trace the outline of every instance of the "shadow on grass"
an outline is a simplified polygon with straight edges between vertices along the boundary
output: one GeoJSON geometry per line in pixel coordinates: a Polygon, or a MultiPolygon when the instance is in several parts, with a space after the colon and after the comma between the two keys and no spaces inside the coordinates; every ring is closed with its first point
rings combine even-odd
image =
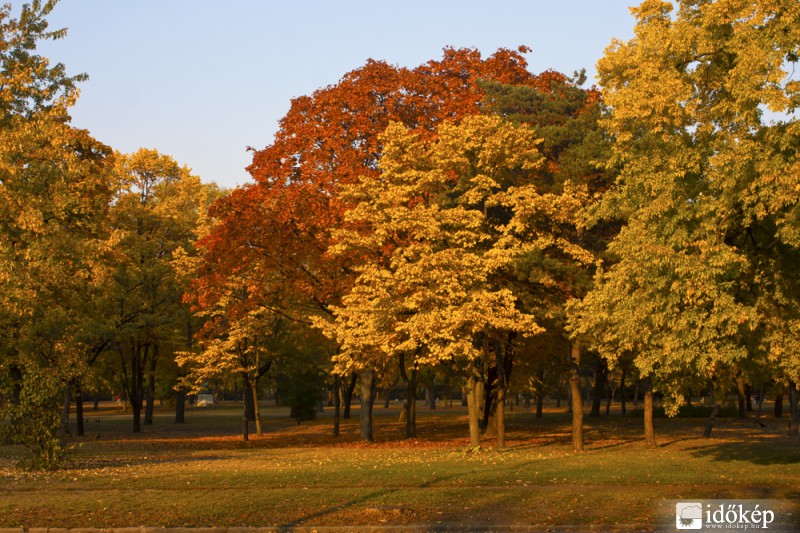
{"type": "Polygon", "coordinates": [[[763,440],[751,442],[729,442],[708,444],[686,449],[689,453],[698,458],[705,458],[715,461],[729,462],[734,461],[744,461],[759,465],[794,464],[800,466],[800,439],[784,437],[774,439],[771,443],[763,440]]]}
{"type": "MultiPolygon", "coordinates": [[[[282,525],[277,529],[280,531],[294,531],[294,528],[301,527],[308,522],[350,508],[355,507],[376,498],[407,491],[409,487],[403,487],[402,489],[392,488],[387,488],[380,490],[373,491],[357,498],[352,499],[344,503],[330,506],[282,525]]],[[[429,488],[444,482],[459,478],[461,474],[458,473],[450,475],[444,476],[439,476],[419,484],[416,488],[423,489],[429,488]]],[[[376,505],[375,508],[389,508],[398,510],[402,510],[402,506],[396,506],[376,505]]]]}

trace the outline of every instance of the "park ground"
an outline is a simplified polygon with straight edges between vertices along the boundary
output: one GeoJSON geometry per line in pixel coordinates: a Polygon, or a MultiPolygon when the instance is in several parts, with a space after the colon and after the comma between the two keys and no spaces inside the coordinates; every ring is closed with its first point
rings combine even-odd
{"type": "Polygon", "coordinates": [[[703,418],[656,419],[658,448],[648,449],[641,440],[641,413],[586,418],[586,452],[577,454],[570,450],[570,414],[550,405],[540,420],[520,407],[508,413],[507,448],[495,450],[493,438],[484,438],[482,450],[469,449],[466,412],[462,407],[419,408],[417,439],[403,440],[398,405],[375,407],[375,444],[359,441],[357,408],[352,419],[343,421],[341,437],[332,437],[330,409],[313,422],[293,423],[286,408],[264,407],[264,435],[241,441],[241,406],[231,405],[189,409],[185,425],[175,425],[168,410],[156,412],[155,423],[140,434],[130,434],[131,418],[109,403],[96,411],[86,410],[86,436],[69,441],[74,448],[68,468],[53,472],[26,472],[15,466],[22,449],[0,445],[0,527],[234,527],[312,528],[316,526],[379,526],[501,529],[507,525],[592,527],[607,530],[654,529],[669,499],[755,498],[800,501],[800,440],[786,436],[786,418],[720,418],[711,438],[702,438],[703,418]]]}

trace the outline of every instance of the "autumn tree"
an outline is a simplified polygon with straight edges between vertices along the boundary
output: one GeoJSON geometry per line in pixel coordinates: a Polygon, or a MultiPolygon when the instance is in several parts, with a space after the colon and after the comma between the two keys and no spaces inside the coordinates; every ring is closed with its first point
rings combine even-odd
{"type": "Polygon", "coordinates": [[[76,99],[75,85],[84,76],[67,76],[63,64],[52,65],[35,51],[38,41],[63,38],[65,30],[48,31],[46,18],[56,2],[37,2],[23,6],[18,19],[11,18],[9,5],[0,8],[0,204],[0,273],[4,290],[0,293],[0,370],[2,386],[0,401],[4,422],[0,427],[11,432],[11,438],[33,450],[32,466],[56,467],[64,452],[65,420],[59,413],[69,384],[85,374],[91,347],[87,339],[92,326],[90,295],[98,246],[98,224],[104,215],[110,196],[110,150],[84,131],[70,127],[68,109],[76,99]]]}
{"type": "MultiPolygon", "coordinates": [[[[543,206],[560,200],[567,212],[575,212],[570,190],[562,198],[542,197],[535,188],[543,158],[539,150],[540,142],[527,127],[505,124],[499,117],[475,116],[466,118],[458,125],[443,122],[430,142],[395,123],[387,129],[380,177],[343,188],[343,197],[356,205],[345,215],[347,226],[334,234],[334,253],[354,252],[362,258],[353,289],[334,310],[336,320],[325,330],[342,345],[342,352],[335,358],[341,373],[353,365],[373,368],[399,358],[413,357],[414,365],[446,365],[460,369],[467,381],[471,444],[479,446],[478,391],[487,366],[499,369],[496,383],[498,444],[503,446],[503,413],[507,360],[515,348],[514,337],[540,333],[538,318],[516,293],[512,281],[517,261],[532,254],[572,256],[575,260],[591,263],[594,256],[545,230],[531,228],[537,197],[543,206]]],[[[547,284],[549,277],[542,271],[535,280],[531,273],[527,280],[533,284],[547,284]]]]}
{"type": "MultiPolygon", "coordinates": [[[[512,189],[506,197],[515,215],[513,219],[515,246],[522,246],[527,239],[552,240],[550,245],[541,244],[519,254],[509,281],[527,308],[532,309],[551,335],[555,333],[567,337],[565,307],[569,301],[582,298],[588,290],[595,267],[609,240],[618,229],[616,224],[599,224],[589,230],[585,226],[585,212],[611,185],[613,172],[603,168],[609,156],[610,142],[598,125],[603,108],[597,89],[584,89],[585,75],[581,72],[571,79],[551,72],[547,87],[516,86],[484,82],[486,109],[512,123],[525,125],[542,140],[539,149],[545,161],[534,178],[512,189]]],[[[583,406],[580,382],[581,355],[580,340],[573,339],[568,352],[560,355],[569,361],[573,422],[573,449],[583,449],[582,423],[583,406]]],[[[550,347],[555,350],[564,343],[552,342],[550,347]]],[[[492,404],[487,403],[486,417],[492,404]]]]}
{"type": "Polygon", "coordinates": [[[113,349],[118,355],[123,386],[132,407],[134,432],[141,431],[141,409],[146,406],[145,423],[151,423],[158,358],[183,346],[183,341],[174,341],[175,337],[185,338],[186,322],[180,320],[184,287],[176,262],[182,254],[190,253],[196,237],[195,229],[215,188],[204,185],[184,167],[179,166],[173,159],[154,150],[141,149],[133,154],[119,156],[116,172],[118,187],[110,215],[110,250],[105,259],[110,282],[106,297],[107,307],[113,311],[114,328],[113,349]]]}
{"type": "MultiPolygon", "coordinates": [[[[799,295],[796,276],[788,275],[799,266],[797,156],[798,124],[792,114],[800,102],[800,86],[791,75],[800,45],[800,6],[795,2],[678,2],[675,14],[672,3],[650,0],[636,8],[635,38],[628,42],[614,42],[598,65],[604,99],[612,111],[603,125],[615,140],[613,164],[622,169],[615,190],[605,198],[597,218],[620,218],[627,223],[610,247],[618,260],[598,276],[596,287],[575,311],[575,331],[592,335],[594,344],[613,366],[619,354],[633,353],[635,366],[662,393],[668,412],[675,412],[683,399],[682,378],[686,373],[714,378],[753,360],[769,364],[777,378],[797,383],[797,299],[799,295]],[[768,109],[775,119],[764,120],[768,109]]],[[[649,407],[645,433],[649,444],[655,444],[649,407]]]]}
{"type": "Polygon", "coordinates": [[[383,148],[379,136],[392,120],[430,135],[443,120],[457,121],[465,116],[480,113],[483,91],[477,80],[486,79],[513,84],[548,85],[549,75],[534,76],[528,72],[521,53],[502,49],[485,59],[476,50],[446,49],[443,58],[412,69],[401,68],[371,60],[363,67],[346,74],[338,83],[294,100],[272,144],[255,153],[249,171],[257,183],[236,190],[212,209],[220,224],[204,243],[209,263],[215,266],[213,276],[201,276],[196,284],[203,290],[223,282],[224,275],[235,275],[239,265],[254,265],[254,270],[271,279],[277,275],[282,281],[282,292],[293,300],[292,309],[306,308],[305,317],[312,314],[330,317],[330,305],[339,303],[352,284],[354,277],[353,264],[359,259],[345,254],[333,256],[327,253],[331,240],[331,228],[341,227],[348,205],[337,196],[340,185],[356,182],[361,177],[376,177],[383,148]]]}

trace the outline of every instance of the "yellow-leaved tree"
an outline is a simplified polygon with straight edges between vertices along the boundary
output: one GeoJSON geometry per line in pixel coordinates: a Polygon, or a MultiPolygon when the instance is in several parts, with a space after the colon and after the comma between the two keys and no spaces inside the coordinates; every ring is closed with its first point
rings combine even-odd
{"type": "MultiPolygon", "coordinates": [[[[460,371],[467,384],[471,445],[480,446],[479,396],[487,366],[496,366],[498,373],[495,384],[498,445],[504,444],[503,405],[516,336],[531,336],[543,331],[530,307],[519,292],[535,284],[549,284],[553,277],[544,269],[527,273],[526,284],[517,283],[516,267],[522,258],[531,254],[568,256],[585,263],[594,263],[593,255],[551,232],[558,217],[574,216],[583,193],[567,185],[558,196],[540,194],[546,184],[537,182],[543,161],[539,140],[528,127],[512,125],[495,116],[473,116],[458,124],[442,123],[433,139],[424,139],[393,123],[383,135],[384,149],[380,176],[344,188],[343,197],[354,206],[346,214],[346,227],[336,232],[332,253],[357,253],[360,257],[356,284],[334,311],[335,321],[316,323],[341,346],[336,371],[344,374],[355,369],[364,374],[400,363],[403,374],[423,366],[441,365],[460,371]],[[532,223],[533,219],[555,216],[550,225],[532,223]]],[[[409,389],[407,411],[412,415],[414,392],[409,389]]]]}
{"type": "MultiPolygon", "coordinates": [[[[800,103],[800,85],[794,72],[800,50],[800,4],[794,1],[706,2],[689,1],[671,2],[648,0],[635,9],[635,37],[627,42],[614,42],[598,65],[604,100],[612,109],[603,125],[615,139],[613,164],[622,169],[617,184],[597,212],[598,217],[623,219],[627,224],[609,247],[619,260],[598,276],[596,287],[573,312],[574,332],[590,335],[596,348],[612,363],[623,353],[633,353],[636,367],[662,394],[668,411],[674,413],[682,402],[688,377],[716,378],[738,373],[742,384],[749,368],[760,368],[781,383],[789,381],[793,400],[793,427],[797,428],[796,383],[800,379],[799,286],[796,272],[800,265],[798,158],[800,126],[793,114],[800,103]]],[[[652,395],[648,395],[645,424],[646,441],[655,446],[652,422],[652,395]]]]}

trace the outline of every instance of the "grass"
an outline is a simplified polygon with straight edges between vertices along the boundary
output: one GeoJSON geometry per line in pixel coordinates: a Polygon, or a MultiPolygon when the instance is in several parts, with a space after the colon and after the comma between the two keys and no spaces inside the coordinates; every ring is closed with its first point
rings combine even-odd
{"type": "Polygon", "coordinates": [[[702,439],[703,419],[658,419],[659,448],[650,450],[642,444],[639,416],[586,418],[587,451],[578,455],[570,451],[570,415],[551,407],[540,420],[519,409],[508,413],[508,448],[493,450],[494,440],[486,437],[483,451],[469,452],[465,411],[458,408],[419,411],[417,440],[402,440],[397,408],[376,407],[376,443],[367,445],[358,440],[358,411],[343,424],[342,437],[332,438],[330,414],[299,426],[290,422],[286,409],[266,408],[265,435],[244,443],[240,437],[241,415],[239,407],[220,407],[190,410],[186,425],[174,426],[168,413],[157,415],[155,424],[138,435],[130,434],[130,417],[113,411],[87,412],[87,437],[73,440],[75,449],[70,467],[54,473],[26,473],[14,467],[18,448],[0,447],[0,527],[263,526],[282,528],[323,526],[440,525],[444,527],[516,525],[598,525],[610,529],[632,524],[654,527],[664,499],[761,498],[800,500],[800,441],[785,436],[784,421],[763,417],[764,429],[753,420],[719,419],[712,439],[702,439]]]}

